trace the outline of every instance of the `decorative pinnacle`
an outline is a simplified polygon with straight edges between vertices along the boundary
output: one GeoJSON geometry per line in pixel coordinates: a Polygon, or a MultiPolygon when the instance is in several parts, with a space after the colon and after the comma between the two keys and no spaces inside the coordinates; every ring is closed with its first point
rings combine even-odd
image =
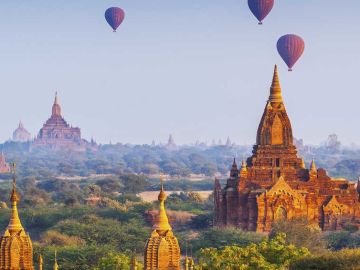
{"type": "Polygon", "coordinates": [[[38,256],[38,263],[39,265],[43,265],[43,258],[41,254],[38,256]]]}
{"type": "Polygon", "coordinates": [[[58,270],[59,268],[57,261],[57,250],[55,250],[54,266],[53,268],[54,270],[58,270]]]}
{"type": "Polygon", "coordinates": [[[10,233],[11,235],[18,232],[22,230],[24,230],[21,223],[18,213],[17,207],[17,203],[19,200],[19,196],[17,195],[16,188],[16,165],[14,162],[12,165],[13,178],[13,182],[12,185],[13,185],[10,199],[12,204],[12,208],[10,220],[7,229],[10,233]]]}
{"type": "Polygon", "coordinates": [[[242,170],[247,170],[247,164],[245,160],[244,161],[243,159],[242,164],[241,170],[244,171],[242,170]]]}
{"type": "Polygon", "coordinates": [[[11,196],[10,198],[11,202],[15,202],[15,203],[19,201],[19,196],[17,195],[16,188],[16,164],[15,162],[11,164],[11,171],[13,175],[12,186],[12,191],[11,196]]]}
{"type": "Polygon", "coordinates": [[[279,103],[283,102],[282,98],[281,89],[278,72],[277,65],[275,65],[273,77],[272,84],[270,90],[270,95],[269,100],[270,102],[279,103]]]}
{"type": "Polygon", "coordinates": [[[162,174],[160,178],[161,180],[161,187],[160,192],[158,197],[159,203],[159,214],[158,219],[156,224],[154,224],[153,229],[157,230],[158,232],[159,233],[168,231],[172,229],[169,223],[165,208],[165,204],[166,196],[163,185],[163,176],[162,174]]]}
{"type": "Polygon", "coordinates": [[[317,172],[316,163],[315,165],[315,161],[313,158],[310,166],[310,171],[313,172],[317,172]]]}
{"type": "Polygon", "coordinates": [[[58,104],[58,92],[56,91],[55,93],[55,97],[54,104],[58,104]]]}

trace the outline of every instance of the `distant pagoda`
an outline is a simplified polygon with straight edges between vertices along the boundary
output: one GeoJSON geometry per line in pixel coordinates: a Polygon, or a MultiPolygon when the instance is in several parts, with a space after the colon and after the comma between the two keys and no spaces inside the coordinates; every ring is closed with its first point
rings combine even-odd
{"type": "Polygon", "coordinates": [[[10,172],[10,168],[9,164],[6,161],[6,160],[5,156],[3,152],[1,152],[0,157],[0,173],[8,173],[10,172]]]}
{"type": "Polygon", "coordinates": [[[172,134],[170,134],[168,140],[168,141],[165,147],[170,150],[176,150],[177,148],[177,146],[174,139],[172,134]]]}
{"type": "Polygon", "coordinates": [[[24,126],[22,122],[20,120],[18,127],[13,133],[13,139],[11,140],[18,142],[27,142],[32,140],[30,132],[27,131],[24,126]]]}
{"type": "Polygon", "coordinates": [[[174,235],[171,227],[169,223],[165,208],[166,195],[164,191],[163,185],[161,185],[161,189],[158,197],[159,203],[159,216],[157,221],[153,227],[153,231],[150,237],[147,241],[145,246],[144,261],[144,270],[180,270],[180,249],[177,238],[174,235]]]}
{"type": "Polygon", "coordinates": [[[96,145],[94,142],[90,143],[87,141],[81,138],[81,133],[80,128],[76,127],[71,127],[65,120],[62,116],[61,111],[61,107],[59,103],[57,94],[56,92],[54,103],[52,107],[52,116],[48,119],[40,130],[37,137],[31,146],[31,149],[38,148],[45,148],[59,150],[67,150],[84,151],[88,149],[96,149],[96,145]]]}

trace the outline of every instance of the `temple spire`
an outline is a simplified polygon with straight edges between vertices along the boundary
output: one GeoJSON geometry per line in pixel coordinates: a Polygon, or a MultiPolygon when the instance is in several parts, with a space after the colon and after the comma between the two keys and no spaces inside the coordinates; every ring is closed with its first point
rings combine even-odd
{"type": "Polygon", "coordinates": [[[230,177],[232,177],[237,178],[239,173],[236,161],[236,157],[235,159],[234,157],[232,167],[230,173],[230,177]]]}
{"type": "Polygon", "coordinates": [[[57,252],[55,249],[55,256],[53,270],[58,270],[59,268],[57,261],[57,252]]]}
{"type": "Polygon", "coordinates": [[[280,83],[278,73],[277,65],[275,65],[274,71],[272,84],[270,89],[270,93],[269,100],[271,103],[279,103],[283,102],[282,96],[280,83]]]}
{"type": "Polygon", "coordinates": [[[310,166],[310,171],[313,172],[317,172],[316,163],[315,165],[315,161],[313,158],[310,166]]]}
{"type": "Polygon", "coordinates": [[[12,165],[13,179],[11,197],[10,197],[12,208],[10,220],[9,224],[7,228],[7,229],[11,235],[20,231],[24,230],[21,223],[18,212],[17,207],[17,202],[19,201],[19,197],[16,191],[16,165],[14,162],[12,165]]]}
{"type": "Polygon", "coordinates": [[[52,109],[52,116],[61,116],[61,109],[58,99],[58,95],[56,91],[55,96],[54,103],[52,109]]]}
{"type": "Polygon", "coordinates": [[[43,270],[43,258],[41,254],[40,254],[38,258],[38,262],[39,270],[43,270]]]}
{"type": "Polygon", "coordinates": [[[168,218],[166,212],[165,206],[166,196],[163,185],[163,176],[161,176],[161,187],[160,192],[158,196],[159,204],[159,216],[157,222],[153,227],[153,229],[157,231],[160,235],[161,232],[165,232],[173,229],[170,226],[168,218]]]}

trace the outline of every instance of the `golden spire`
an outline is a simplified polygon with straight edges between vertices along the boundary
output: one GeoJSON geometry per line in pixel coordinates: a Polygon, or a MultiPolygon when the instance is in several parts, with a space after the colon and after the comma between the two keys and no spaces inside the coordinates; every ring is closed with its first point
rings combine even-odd
{"type": "Polygon", "coordinates": [[[242,161],[241,171],[247,171],[247,164],[245,160],[242,161]]]}
{"type": "Polygon", "coordinates": [[[301,167],[302,169],[306,169],[306,165],[303,157],[301,160],[301,167]]]}
{"type": "Polygon", "coordinates": [[[280,82],[279,83],[279,79],[277,65],[275,65],[273,79],[272,84],[270,90],[270,94],[269,101],[272,103],[279,103],[283,102],[282,98],[280,82]]]}
{"type": "Polygon", "coordinates": [[[13,181],[13,185],[10,199],[11,201],[12,206],[12,210],[9,224],[7,228],[11,235],[18,232],[22,230],[24,230],[21,223],[18,212],[17,207],[17,202],[19,201],[19,197],[16,191],[16,165],[14,162],[12,165],[13,181]]]}
{"type": "Polygon", "coordinates": [[[41,253],[38,258],[38,262],[39,270],[43,270],[43,259],[41,253]]]}
{"type": "Polygon", "coordinates": [[[55,256],[53,270],[58,270],[59,268],[57,261],[57,252],[55,249],[55,256]]]}
{"type": "Polygon", "coordinates": [[[189,270],[189,264],[188,249],[188,241],[186,241],[186,253],[184,265],[184,270],[189,270]]]}
{"type": "Polygon", "coordinates": [[[314,160],[313,158],[310,166],[310,171],[313,172],[317,172],[317,170],[316,165],[314,160]]]}
{"type": "Polygon", "coordinates": [[[160,192],[158,197],[159,203],[159,216],[156,224],[154,224],[153,229],[157,231],[158,233],[161,232],[165,232],[171,230],[173,230],[172,229],[169,223],[165,208],[165,204],[166,196],[163,185],[163,176],[161,176],[161,187],[160,192]]]}

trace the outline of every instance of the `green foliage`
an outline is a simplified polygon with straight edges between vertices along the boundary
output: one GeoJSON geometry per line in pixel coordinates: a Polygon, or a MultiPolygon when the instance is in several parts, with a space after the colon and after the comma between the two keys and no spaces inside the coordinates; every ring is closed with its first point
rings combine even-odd
{"type": "Polygon", "coordinates": [[[298,248],[293,245],[286,245],[286,238],[285,234],[280,234],[269,240],[266,238],[257,244],[251,244],[245,247],[235,246],[226,246],[220,249],[212,248],[206,248],[199,251],[199,264],[204,270],[211,269],[230,269],[253,270],[273,270],[286,269],[292,260],[310,255],[310,252],[305,248],[298,248]]]}
{"type": "Polygon", "coordinates": [[[196,251],[202,248],[212,247],[215,248],[219,248],[230,245],[234,245],[244,247],[249,245],[252,243],[259,243],[264,236],[253,232],[245,232],[237,229],[231,228],[211,228],[205,231],[201,231],[199,235],[195,238],[190,241],[191,246],[193,247],[194,251],[196,251]]]}
{"type": "Polygon", "coordinates": [[[358,232],[353,233],[348,231],[337,231],[335,232],[329,232],[325,233],[324,239],[326,240],[327,244],[327,248],[331,250],[338,250],[346,248],[360,248],[360,233],[358,232]]]}
{"type": "Polygon", "coordinates": [[[120,253],[114,254],[115,253],[110,253],[105,256],[101,258],[100,259],[97,265],[93,270],[110,270],[117,269],[130,270],[130,257],[124,254],[120,253]]]}
{"type": "Polygon", "coordinates": [[[187,211],[196,214],[202,214],[208,211],[211,211],[213,207],[212,204],[214,203],[207,200],[204,201],[198,193],[189,191],[191,192],[182,192],[178,194],[174,193],[169,196],[168,196],[166,204],[168,209],[180,211],[187,211]]]}
{"type": "Polygon", "coordinates": [[[274,237],[280,233],[284,233],[288,236],[286,238],[287,244],[292,244],[298,247],[304,247],[308,248],[311,252],[320,253],[324,251],[326,244],[322,237],[322,233],[318,226],[314,226],[308,222],[307,218],[295,218],[291,220],[280,221],[274,224],[270,233],[270,238],[274,237]]]}
{"type": "Polygon", "coordinates": [[[347,249],[335,252],[329,252],[325,254],[317,256],[315,255],[300,258],[296,260],[290,264],[290,270],[360,270],[360,249],[354,250],[345,250],[347,249]]]}
{"type": "MultiPolygon", "coordinates": [[[[127,254],[119,253],[114,253],[110,252],[110,253],[100,259],[96,267],[95,267],[91,270],[117,270],[115,269],[124,270],[130,270],[130,262],[131,258],[127,254]]],[[[136,265],[138,266],[138,270],[142,270],[143,268],[141,262],[136,265]]]]}
{"type": "Polygon", "coordinates": [[[128,194],[128,193],[132,194],[136,194],[146,190],[146,189],[149,185],[150,184],[146,181],[146,177],[143,175],[126,174],[120,176],[120,179],[123,185],[122,192],[128,194]]]}

